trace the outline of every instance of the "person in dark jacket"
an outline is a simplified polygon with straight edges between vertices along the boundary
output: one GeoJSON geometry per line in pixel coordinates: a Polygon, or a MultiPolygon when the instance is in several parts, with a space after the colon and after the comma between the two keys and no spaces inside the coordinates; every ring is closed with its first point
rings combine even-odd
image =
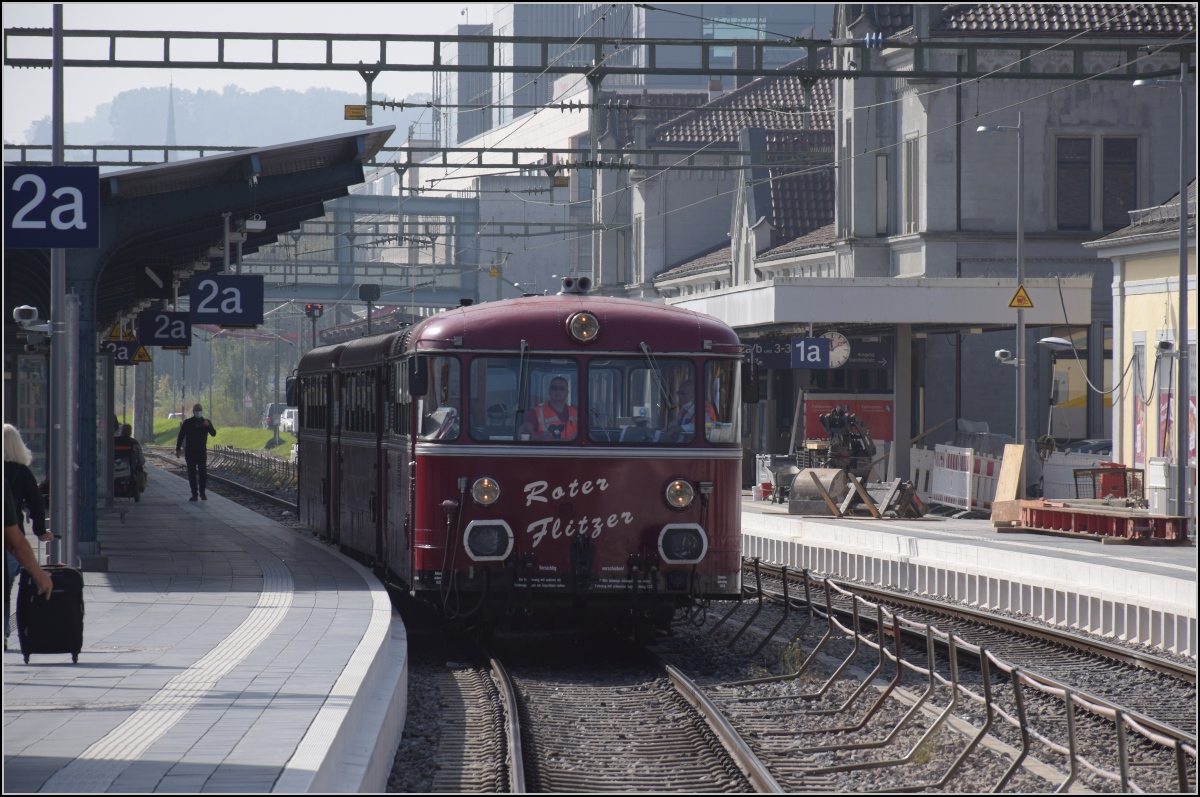
{"type": "Polygon", "coordinates": [[[175,454],[176,458],[183,452],[187,465],[189,482],[191,490],[190,501],[207,500],[206,491],[207,469],[207,437],[216,435],[215,427],[208,419],[204,418],[201,404],[197,403],[193,408],[193,417],[184,420],[181,424],[175,454]]]}
{"type": "Polygon", "coordinates": [[[28,516],[32,524],[34,533],[43,541],[50,541],[54,536],[47,531],[45,506],[36,478],[29,466],[32,461],[32,454],[24,443],[18,430],[10,424],[4,424],[4,476],[13,494],[17,511],[28,516]]]}

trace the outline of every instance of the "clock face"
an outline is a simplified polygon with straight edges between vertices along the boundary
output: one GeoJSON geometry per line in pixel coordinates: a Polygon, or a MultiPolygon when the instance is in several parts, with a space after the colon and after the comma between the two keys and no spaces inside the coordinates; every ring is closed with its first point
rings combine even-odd
{"type": "Polygon", "coordinates": [[[836,368],[842,366],[849,358],[851,351],[849,342],[845,336],[840,333],[833,331],[829,331],[821,336],[830,340],[830,368],[836,368]]]}

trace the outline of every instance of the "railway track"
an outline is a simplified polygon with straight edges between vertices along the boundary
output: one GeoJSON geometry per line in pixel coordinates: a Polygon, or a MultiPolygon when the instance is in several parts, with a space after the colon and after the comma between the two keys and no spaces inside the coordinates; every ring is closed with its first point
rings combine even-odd
{"type": "MultiPolygon", "coordinates": [[[[1194,737],[1196,732],[1196,667],[1148,653],[1016,619],[946,603],[855,584],[845,585],[854,593],[914,622],[938,626],[1014,665],[1084,692],[1104,702],[1142,716],[1147,724],[1159,732],[1171,734],[1177,731],[1194,737]]],[[[780,567],[760,565],[761,572],[779,584],[783,574],[780,567]]],[[[780,589],[763,586],[764,592],[777,601],[784,599],[780,589]]],[[[849,611],[850,601],[842,598],[833,605],[836,610],[849,611]]],[[[874,621],[869,612],[862,617],[868,624],[874,621]]],[[[748,574],[753,580],[753,567],[748,574]]]]}
{"type": "MultiPolygon", "coordinates": [[[[701,644],[722,644],[729,656],[754,660],[760,650],[768,655],[762,676],[709,683],[706,688],[788,790],[799,788],[785,767],[800,776],[833,775],[839,791],[878,788],[879,780],[906,788],[972,788],[984,790],[1046,790],[1079,782],[1098,790],[1122,790],[1190,791],[1196,777],[1195,735],[1174,726],[1195,714],[1194,685],[1132,665],[1072,652],[1076,666],[1064,671],[1061,650],[1041,658],[1039,674],[1025,636],[1008,639],[1005,655],[1026,657],[1024,665],[1015,667],[997,654],[999,632],[975,645],[969,641],[981,628],[977,618],[972,629],[942,614],[919,616],[915,606],[926,602],[904,596],[908,607],[870,603],[854,586],[814,579],[821,587],[789,615],[777,593],[775,603],[753,601],[705,624],[701,644]],[[1129,709],[1131,675],[1140,676],[1147,714],[1129,709]],[[1098,661],[1124,670],[1095,666],[1098,661]]],[[[1034,648],[1051,643],[1032,639],[1034,648]]]]}
{"type": "Polygon", "coordinates": [[[1015,645],[1050,644],[1055,631],[1000,617],[1004,629],[982,627],[978,612],[873,590],[834,592],[826,613],[823,592],[797,602],[798,587],[789,587],[792,608],[784,610],[782,581],[763,585],[763,609],[750,600],[722,623],[725,609],[660,646],[664,665],[619,661],[602,651],[565,650],[504,652],[505,666],[487,657],[434,652],[432,671],[423,674],[418,660],[427,643],[413,644],[409,723],[418,751],[404,759],[410,727],[392,773],[397,791],[860,791],[880,788],[1033,791],[1080,785],[1100,791],[1127,791],[1131,782],[1148,791],[1191,791],[1195,782],[1195,737],[1177,728],[1195,708],[1194,669],[1128,649],[1076,639],[1044,661],[1020,688],[981,661],[992,661],[1007,634],[1015,645]],[[1110,707],[1086,679],[1111,667],[1180,686],[1168,700],[1184,717],[1110,707]],[[1132,716],[1139,724],[1118,751],[1113,723],[1132,716]],[[425,780],[398,780],[399,775],[433,760],[440,764],[425,780]],[[851,603],[858,603],[858,635],[853,643],[851,603]],[[507,665],[513,670],[509,695],[501,691],[507,665]],[[1072,679],[1056,695],[1053,674],[1072,679]],[[1005,719],[1020,718],[1020,731],[1005,719]]]}

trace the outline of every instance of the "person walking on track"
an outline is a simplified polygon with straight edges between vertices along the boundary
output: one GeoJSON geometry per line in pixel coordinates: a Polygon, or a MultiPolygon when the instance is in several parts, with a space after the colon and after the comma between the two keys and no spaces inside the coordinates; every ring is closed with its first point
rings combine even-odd
{"type": "Polygon", "coordinates": [[[193,408],[193,416],[184,420],[180,426],[175,454],[176,458],[183,452],[186,461],[191,492],[190,501],[207,500],[206,492],[207,472],[207,437],[216,435],[215,428],[209,419],[204,418],[201,404],[197,403],[193,408]]]}

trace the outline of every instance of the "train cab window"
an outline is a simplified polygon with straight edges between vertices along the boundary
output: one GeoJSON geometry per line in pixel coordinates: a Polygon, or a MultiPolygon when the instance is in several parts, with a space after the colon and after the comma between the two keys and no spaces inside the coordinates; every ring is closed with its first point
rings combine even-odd
{"type": "Polygon", "coordinates": [[[597,358],[590,361],[588,374],[589,396],[588,410],[589,424],[588,431],[589,439],[596,442],[639,444],[676,444],[690,442],[696,438],[695,400],[696,368],[689,360],[660,358],[651,363],[644,358],[597,358]]]}
{"type": "Polygon", "coordinates": [[[471,436],[479,441],[568,442],[577,439],[580,427],[579,404],[579,365],[574,359],[562,357],[479,357],[471,362],[470,399],[471,436]]]}
{"type": "Polygon", "coordinates": [[[712,360],[705,364],[704,394],[705,408],[704,426],[706,439],[711,443],[736,443],[740,441],[739,421],[740,417],[740,362],[733,360],[712,360]]]}
{"type": "Polygon", "coordinates": [[[435,356],[429,358],[429,376],[428,389],[425,395],[417,398],[418,410],[418,437],[422,440],[450,441],[459,438],[460,426],[462,391],[461,366],[457,358],[450,356],[435,356]]]}

